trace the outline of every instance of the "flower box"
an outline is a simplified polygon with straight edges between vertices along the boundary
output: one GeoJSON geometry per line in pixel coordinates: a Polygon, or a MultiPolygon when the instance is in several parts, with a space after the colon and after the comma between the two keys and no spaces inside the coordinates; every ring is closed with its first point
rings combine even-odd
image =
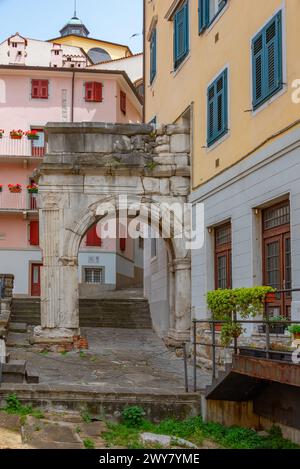
{"type": "Polygon", "coordinates": [[[33,194],[37,194],[38,192],[38,186],[35,184],[31,184],[27,186],[27,189],[28,193],[33,194]]]}
{"type": "Polygon", "coordinates": [[[20,193],[22,192],[22,188],[20,184],[9,184],[8,187],[10,193],[20,193]]]}
{"type": "Polygon", "coordinates": [[[35,131],[29,131],[24,135],[26,135],[28,140],[39,140],[39,136],[37,132],[35,131]]]}
{"type": "Polygon", "coordinates": [[[2,139],[4,132],[4,130],[2,129],[0,129],[0,139],[2,139]]]}
{"type": "Polygon", "coordinates": [[[15,140],[19,140],[22,139],[23,135],[24,134],[22,130],[18,129],[20,130],[12,130],[10,133],[10,138],[15,140]]]}

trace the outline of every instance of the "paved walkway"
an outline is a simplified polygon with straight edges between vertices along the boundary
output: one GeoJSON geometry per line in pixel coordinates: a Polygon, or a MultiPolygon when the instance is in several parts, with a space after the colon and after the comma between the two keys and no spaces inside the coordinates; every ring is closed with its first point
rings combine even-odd
{"type": "MultiPolygon", "coordinates": [[[[42,353],[34,352],[29,348],[11,350],[11,358],[26,358],[28,369],[38,373],[40,377],[40,384],[77,385],[86,386],[98,391],[153,393],[161,392],[176,393],[184,393],[184,365],[182,357],[177,357],[175,353],[166,348],[162,340],[153,332],[148,330],[106,329],[83,329],[83,333],[87,335],[89,343],[89,350],[82,352],[70,352],[66,354],[42,353]]],[[[204,370],[198,370],[198,382],[201,389],[210,383],[210,374],[204,370]]],[[[190,389],[192,389],[193,369],[189,366],[189,373],[190,389]]]]}

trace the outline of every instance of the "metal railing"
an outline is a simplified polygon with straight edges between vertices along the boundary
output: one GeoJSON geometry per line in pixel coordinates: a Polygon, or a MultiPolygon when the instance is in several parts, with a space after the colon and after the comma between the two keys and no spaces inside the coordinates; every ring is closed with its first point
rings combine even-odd
{"type": "MultiPolygon", "coordinates": [[[[291,356],[292,352],[284,352],[280,349],[276,350],[271,348],[271,337],[272,333],[280,337],[282,333],[272,332],[275,325],[284,325],[286,329],[291,325],[300,325],[300,321],[293,321],[288,318],[281,320],[273,320],[269,315],[268,308],[265,309],[264,319],[256,320],[241,320],[236,317],[232,318],[233,323],[247,326],[252,325],[263,325],[265,329],[265,333],[260,332],[260,338],[265,337],[265,348],[256,348],[249,345],[244,345],[239,343],[241,338],[245,338],[245,334],[243,334],[237,338],[233,338],[231,344],[227,347],[217,342],[217,338],[218,332],[215,326],[221,326],[228,323],[228,321],[224,321],[208,319],[204,320],[193,320],[192,342],[193,354],[193,391],[197,393],[197,346],[211,347],[212,351],[212,380],[216,379],[217,375],[217,349],[232,350],[234,354],[238,354],[243,350],[253,350],[264,353],[266,359],[272,359],[272,354],[277,354],[291,356]],[[204,324],[209,325],[211,333],[211,343],[203,342],[197,340],[197,325],[204,324]]],[[[292,292],[300,292],[299,288],[295,289],[281,290],[276,291],[275,298],[281,297],[285,298],[287,297],[291,298],[292,292]]]]}
{"type": "Polygon", "coordinates": [[[46,151],[46,145],[39,146],[37,141],[32,140],[28,140],[25,136],[21,139],[12,139],[9,137],[2,137],[0,140],[0,157],[36,157],[41,158],[45,155],[46,151]]]}
{"type": "Polygon", "coordinates": [[[21,193],[11,193],[8,189],[4,188],[0,194],[0,210],[37,210],[37,199],[35,195],[27,193],[26,188],[23,188],[21,193]]]}

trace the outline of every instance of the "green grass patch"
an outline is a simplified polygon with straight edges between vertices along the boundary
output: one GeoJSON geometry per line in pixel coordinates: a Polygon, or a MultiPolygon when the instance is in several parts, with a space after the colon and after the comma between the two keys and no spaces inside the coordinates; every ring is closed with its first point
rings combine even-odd
{"type": "MultiPolygon", "coordinates": [[[[138,423],[133,418],[133,423],[125,420],[123,414],[123,423],[119,424],[108,424],[108,431],[103,433],[102,436],[109,447],[122,447],[130,449],[143,449],[144,447],[140,440],[139,433],[147,432],[185,439],[201,448],[205,439],[206,440],[216,443],[218,447],[230,449],[299,449],[299,446],[283,438],[282,433],[279,427],[272,427],[267,436],[261,436],[254,430],[238,427],[228,427],[215,423],[204,423],[201,417],[192,418],[182,421],[171,419],[164,420],[158,424],[154,424],[144,419],[138,423]]],[[[136,412],[129,414],[134,416],[136,412]]]]}

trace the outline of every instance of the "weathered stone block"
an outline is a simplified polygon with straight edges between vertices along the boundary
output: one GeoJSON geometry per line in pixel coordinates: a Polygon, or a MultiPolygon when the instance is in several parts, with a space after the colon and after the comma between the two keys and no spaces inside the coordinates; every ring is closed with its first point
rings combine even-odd
{"type": "Polygon", "coordinates": [[[155,156],[153,157],[153,161],[158,164],[165,165],[173,165],[175,164],[175,160],[174,155],[167,153],[165,154],[160,154],[159,156],[155,156]]]}
{"type": "Polygon", "coordinates": [[[174,157],[175,163],[178,168],[186,167],[190,165],[190,159],[188,155],[186,154],[179,154],[174,157]]]}
{"type": "Polygon", "coordinates": [[[189,153],[190,149],[190,138],[189,134],[176,134],[171,136],[170,143],[171,153],[189,153]]]}
{"type": "Polygon", "coordinates": [[[170,178],[171,189],[171,193],[174,195],[181,195],[186,196],[189,194],[190,190],[190,178],[186,177],[175,176],[170,178]]]}
{"type": "Polygon", "coordinates": [[[143,185],[145,192],[146,193],[150,193],[154,192],[158,193],[159,191],[160,186],[159,179],[148,177],[147,177],[143,179],[143,185]]]}
{"type": "Polygon", "coordinates": [[[131,150],[131,140],[129,137],[122,135],[118,136],[113,136],[112,143],[113,141],[113,152],[127,152],[131,150]]]}
{"type": "Polygon", "coordinates": [[[154,148],[154,150],[153,150],[155,154],[168,153],[170,152],[170,146],[167,144],[163,144],[165,145],[159,145],[154,148]]]}

